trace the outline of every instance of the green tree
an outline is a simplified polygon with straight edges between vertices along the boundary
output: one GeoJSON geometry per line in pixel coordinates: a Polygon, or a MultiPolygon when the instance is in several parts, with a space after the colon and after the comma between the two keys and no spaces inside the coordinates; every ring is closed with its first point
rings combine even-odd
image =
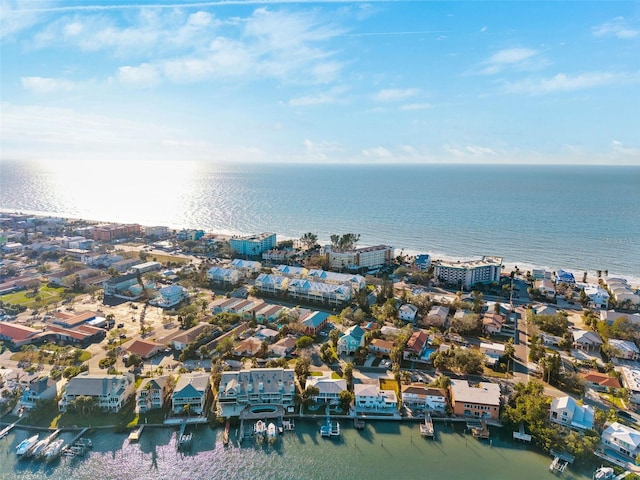
{"type": "Polygon", "coordinates": [[[296,342],[296,348],[300,350],[302,350],[311,347],[313,344],[314,339],[312,337],[308,336],[301,336],[296,342]]]}
{"type": "Polygon", "coordinates": [[[344,411],[348,411],[349,410],[351,405],[354,400],[354,395],[351,391],[347,390],[346,390],[339,392],[339,399],[340,405],[344,411]]]}
{"type": "Polygon", "coordinates": [[[300,240],[302,244],[307,248],[305,249],[311,249],[315,247],[317,243],[317,239],[318,239],[317,235],[311,232],[306,232],[308,233],[303,234],[300,240]]]}
{"type": "Polygon", "coordinates": [[[347,385],[347,389],[350,391],[353,391],[353,367],[354,367],[353,363],[349,362],[347,362],[343,370],[343,376],[346,381],[347,385]]]}
{"type": "Polygon", "coordinates": [[[310,374],[310,367],[311,363],[309,359],[303,357],[299,357],[296,361],[294,369],[296,375],[301,386],[305,385],[306,379],[310,374]]]}
{"type": "Polygon", "coordinates": [[[332,329],[329,334],[329,338],[334,348],[338,347],[337,346],[338,341],[341,335],[341,332],[337,329],[332,329]]]}

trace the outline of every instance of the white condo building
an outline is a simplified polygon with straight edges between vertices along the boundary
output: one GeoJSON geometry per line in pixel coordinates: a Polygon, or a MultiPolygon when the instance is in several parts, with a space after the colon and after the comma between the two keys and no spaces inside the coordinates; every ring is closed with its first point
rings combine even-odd
{"type": "Polygon", "coordinates": [[[458,261],[441,261],[434,262],[434,276],[440,283],[451,284],[456,284],[462,287],[469,288],[478,283],[490,283],[499,281],[502,268],[502,257],[484,256],[480,260],[458,261]]]}
{"type": "Polygon", "coordinates": [[[348,269],[369,268],[374,268],[386,265],[391,262],[393,254],[393,248],[385,245],[377,245],[379,246],[366,247],[350,250],[332,250],[331,246],[326,246],[324,250],[328,260],[330,268],[335,269],[350,268],[348,269]]]}

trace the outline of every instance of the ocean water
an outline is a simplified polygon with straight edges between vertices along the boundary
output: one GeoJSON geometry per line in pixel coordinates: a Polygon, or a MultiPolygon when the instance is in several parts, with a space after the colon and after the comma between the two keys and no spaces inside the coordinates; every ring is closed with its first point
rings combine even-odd
{"type": "MultiPolygon", "coordinates": [[[[0,442],[0,477],[4,480],[33,480],[46,478],[51,480],[86,479],[135,480],[190,480],[221,479],[238,480],[351,479],[364,478],[372,480],[407,479],[537,480],[548,477],[551,457],[535,452],[530,446],[513,441],[509,432],[492,429],[491,442],[477,440],[465,433],[463,424],[452,425],[435,424],[436,440],[424,439],[420,436],[418,425],[393,422],[368,422],[364,431],[357,431],[347,425],[338,439],[320,438],[317,421],[296,421],[296,432],[285,432],[274,445],[257,445],[250,441],[226,447],[222,446],[222,432],[205,426],[194,429],[194,443],[192,451],[184,454],[176,451],[176,429],[145,428],[139,444],[128,444],[126,435],[102,431],[91,434],[95,449],[84,459],[64,459],[48,465],[32,461],[18,461],[15,455],[15,445],[28,434],[19,430],[0,442]]],[[[580,469],[570,468],[563,475],[564,480],[585,480],[597,465],[583,465],[580,469]]]]}
{"type": "Polygon", "coordinates": [[[534,266],[569,269],[580,279],[584,270],[594,277],[596,269],[640,281],[640,167],[485,165],[227,165],[201,162],[77,163],[49,163],[0,161],[0,209],[101,220],[204,229],[211,232],[242,234],[272,231],[281,238],[299,238],[304,232],[315,232],[323,242],[332,234],[360,233],[360,245],[388,244],[405,253],[431,253],[437,258],[474,258],[484,255],[501,255],[506,263],[526,269],[534,266]]]}

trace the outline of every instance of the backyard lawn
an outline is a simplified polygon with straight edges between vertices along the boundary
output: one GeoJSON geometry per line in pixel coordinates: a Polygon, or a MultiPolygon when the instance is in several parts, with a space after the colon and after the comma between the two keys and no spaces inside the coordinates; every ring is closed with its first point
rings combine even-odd
{"type": "Polygon", "coordinates": [[[33,289],[10,293],[0,296],[0,300],[4,303],[15,305],[22,305],[30,309],[49,305],[63,300],[64,287],[49,287],[45,285],[39,288],[37,294],[34,295],[33,289]]]}

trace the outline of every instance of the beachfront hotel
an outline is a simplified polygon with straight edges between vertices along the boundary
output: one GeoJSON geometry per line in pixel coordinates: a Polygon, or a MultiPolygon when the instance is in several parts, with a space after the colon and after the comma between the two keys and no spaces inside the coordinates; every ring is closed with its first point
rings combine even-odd
{"type": "Polygon", "coordinates": [[[235,236],[230,239],[230,247],[232,251],[241,255],[253,256],[257,256],[276,247],[276,233],[262,233],[262,234],[246,236],[235,236]]]}
{"type": "Polygon", "coordinates": [[[440,283],[457,285],[460,287],[469,288],[480,283],[485,284],[499,281],[502,268],[502,257],[484,256],[480,260],[458,261],[447,261],[439,260],[433,263],[434,269],[434,278],[440,283]]]}
{"type": "Polygon", "coordinates": [[[369,268],[377,268],[388,264],[391,262],[393,254],[393,248],[385,245],[377,245],[379,246],[366,247],[349,250],[339,250],[341,249],[332,250],[332,246],[325,246],[324,251],[331,269],[341,269],[346,268],[350,269],[369,268]]]}

